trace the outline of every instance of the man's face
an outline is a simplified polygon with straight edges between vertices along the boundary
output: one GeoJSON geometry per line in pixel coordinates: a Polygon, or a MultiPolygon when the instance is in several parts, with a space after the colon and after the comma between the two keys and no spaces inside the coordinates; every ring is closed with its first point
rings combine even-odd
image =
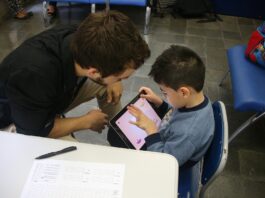
{"type": "Polygon", "coordinates": [[[118,75],[111,75],[107,77],[103,78],[100,77],[93,79],[92,80],[100,84],[105,85],[109,85],[122,80],[125,79],[129,78],[135,71],[135,69],[129,68],[125,70],[125,71],[118,75]]]}

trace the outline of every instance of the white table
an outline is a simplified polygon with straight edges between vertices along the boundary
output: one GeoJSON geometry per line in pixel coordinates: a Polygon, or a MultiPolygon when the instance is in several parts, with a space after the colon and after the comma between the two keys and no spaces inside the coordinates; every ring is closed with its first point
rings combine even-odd
{"type": "Polygon", "coordinates": [[[74,151],[52,157],[51,159],[79,161],[105,163],[114,163],[125,164],[125,169],[123,195],[124,198],[173,198],[177,196],[178,176],[178,164],[174,157],[167,154],[116,148],[111,147],[72,142],[60,140],[15,134],[4,132],[0,132],[0,198],[18,198],[22,191],[33,163],[35,157],[50,152],[59,150],[68,146],[77,146],[77,151],[74,151]]]}

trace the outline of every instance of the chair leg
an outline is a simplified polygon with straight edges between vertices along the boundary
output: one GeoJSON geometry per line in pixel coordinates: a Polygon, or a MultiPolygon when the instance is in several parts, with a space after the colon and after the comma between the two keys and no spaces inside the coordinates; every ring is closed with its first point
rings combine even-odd
{"type": "Polygon", "coordinates": [[[45,28],[46,27],[48,27],[50,23],[50,18],[47,13],[47,1],[43,1],[42,8],[43,20],[45,28]]]}
{"type": "Polygon", "coordinates": [[[144,35],[147,35],[149,31],[149,25],[151,13],[151,7],[147,6],[146,8],[145,21],[144,31],[144,35]]]}
{"type": "Polygon", "coordinates": [[[252,116],[239,127],[229,138],[229,142],[230,144],[233,139],[234,141],[234,138],[238,135],[246,128],[250,125],[252,124],[265,115],[265,112],[260,112],[262,113],[257,113],[252,116]]]}
{"type": "Polygon", "coordinates": [[[105,3],[106,7],[105,8],[107,12],[110,10],[110,0],[105,0],[105,3]]]}
{"type": "Polygon", "coordinates": [[[96,9],[96,4],[91,4],[91,13],[95,13],[96,9]]]}
{"type": "Polygon", "coordinates": [[[200,193],[199,191],[199,196],[197,197],[201,198],[204,198],[205,196],[206,189],[205,188],[201,188],[200,193]]]}
{"type": "Polygon", "coordinates": [[[219,86],[222,86],[224,81],[228,75],[228,74],[230,71],[229,69],[225,74],[223,78],[219,84],[219,86]]]}

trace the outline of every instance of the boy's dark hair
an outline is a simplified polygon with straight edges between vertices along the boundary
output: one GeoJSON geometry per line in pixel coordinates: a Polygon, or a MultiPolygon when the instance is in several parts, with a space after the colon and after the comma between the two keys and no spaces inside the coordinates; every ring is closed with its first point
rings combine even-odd
{"type": "Polygon", "coordinates": [[[144,62],[144,60],[150,56],[150,51],[147,44],[142,38],[139,32],[133,23],[128,17],[121,13],[116,11],[104,12],[106,11],[91,14],[83,21],[75,33],[71,44],[71,48],[74,60],[82,67],[85,68],[94,67],[101,73],[102,77],[106,77],[110,75],[117,75],[121,73],[126,69],[125,64],[132,62],[133,69],[139,68],[144,62]]]}
{"type": "Polygon", "coordinates": [[[195,52],[188,48],[182,46],[172,45],[169,49],[165,50],[156,60],[152,67],[151,72],[150,70],[149,76],[153,77],[154,81],[159,84],[163,84],[175,90],[176,90],[182,86],[189,86],[193,88],[199,93],[203,88],[205,76],[205,67],[201,59],[195,52]]]}

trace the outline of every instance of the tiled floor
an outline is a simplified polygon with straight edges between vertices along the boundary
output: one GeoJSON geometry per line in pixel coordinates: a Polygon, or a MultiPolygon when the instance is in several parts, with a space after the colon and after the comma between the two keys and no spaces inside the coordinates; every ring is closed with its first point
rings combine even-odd
{"type": "MultiPolygon", "coordinates": [[[[165,49],[172,44],[186,45],[195,50],[203,59],[207,66],[205,92],[212,100],[222,100],[226,105],[229,122],[229,130],[232,131],[251,115],[251,113],[234,112],[233,107],[233,99],[229,77],[221,88],[217,85],[227,69],[226,49],[237,44],[246,43],[250,34],[260,22],[257,20],[227,16],[221,16],[224,22],[215,22],[202,24],[198,23],[194,19],[172,18],[169,14],[162,18],[151,17],[150,33],[145,38],[151,49],[152,55],[142,67],[137,72],[134,76],[124,82],[124,91],[122,102],[124,104],[130,100],[136,94],[138,89],[142,84],[153,88],[154,90],[159,91],[156,85],[147,76],[151,66],[157,56],[165,49]]],[[[265,197],[265,122],[263,118],[246,130],[229,145],[229,156],[227,165],[224,171],[211,186],[207,193],[207,197],[221,198],[222,197],[232,198],[236,197],[245,198],[251,197],[258,198],[265,197]]],[[[41,3],[29,7],[30,10],[34,12],[34,16],[30,20],[24,21],[17,21],[13,19],[8,20],[0,24],[0,60],[27,38],[45,29],[42,19],[41,3]]],[[[86,5],[79,6],[73,5],[70,9],[67,4],[60,4],[59,9],[59,16],[53,24],[59,24],[78,23],[90,12],[90,7],[86,5]]],[[[85,142],[107,145],[106,138],[106,132],[99,134],[87,131],[78,132],[78,140],[85,142]]],[[[122,7],[115,7],[130,16],[141,30],[143,30],[144,13],[144,9],[140,8],[122,7]]],[[[95,101],[83,105],[68,114],[75,115],[85,113],[91,108],[97,105],[95,101]]]]}

